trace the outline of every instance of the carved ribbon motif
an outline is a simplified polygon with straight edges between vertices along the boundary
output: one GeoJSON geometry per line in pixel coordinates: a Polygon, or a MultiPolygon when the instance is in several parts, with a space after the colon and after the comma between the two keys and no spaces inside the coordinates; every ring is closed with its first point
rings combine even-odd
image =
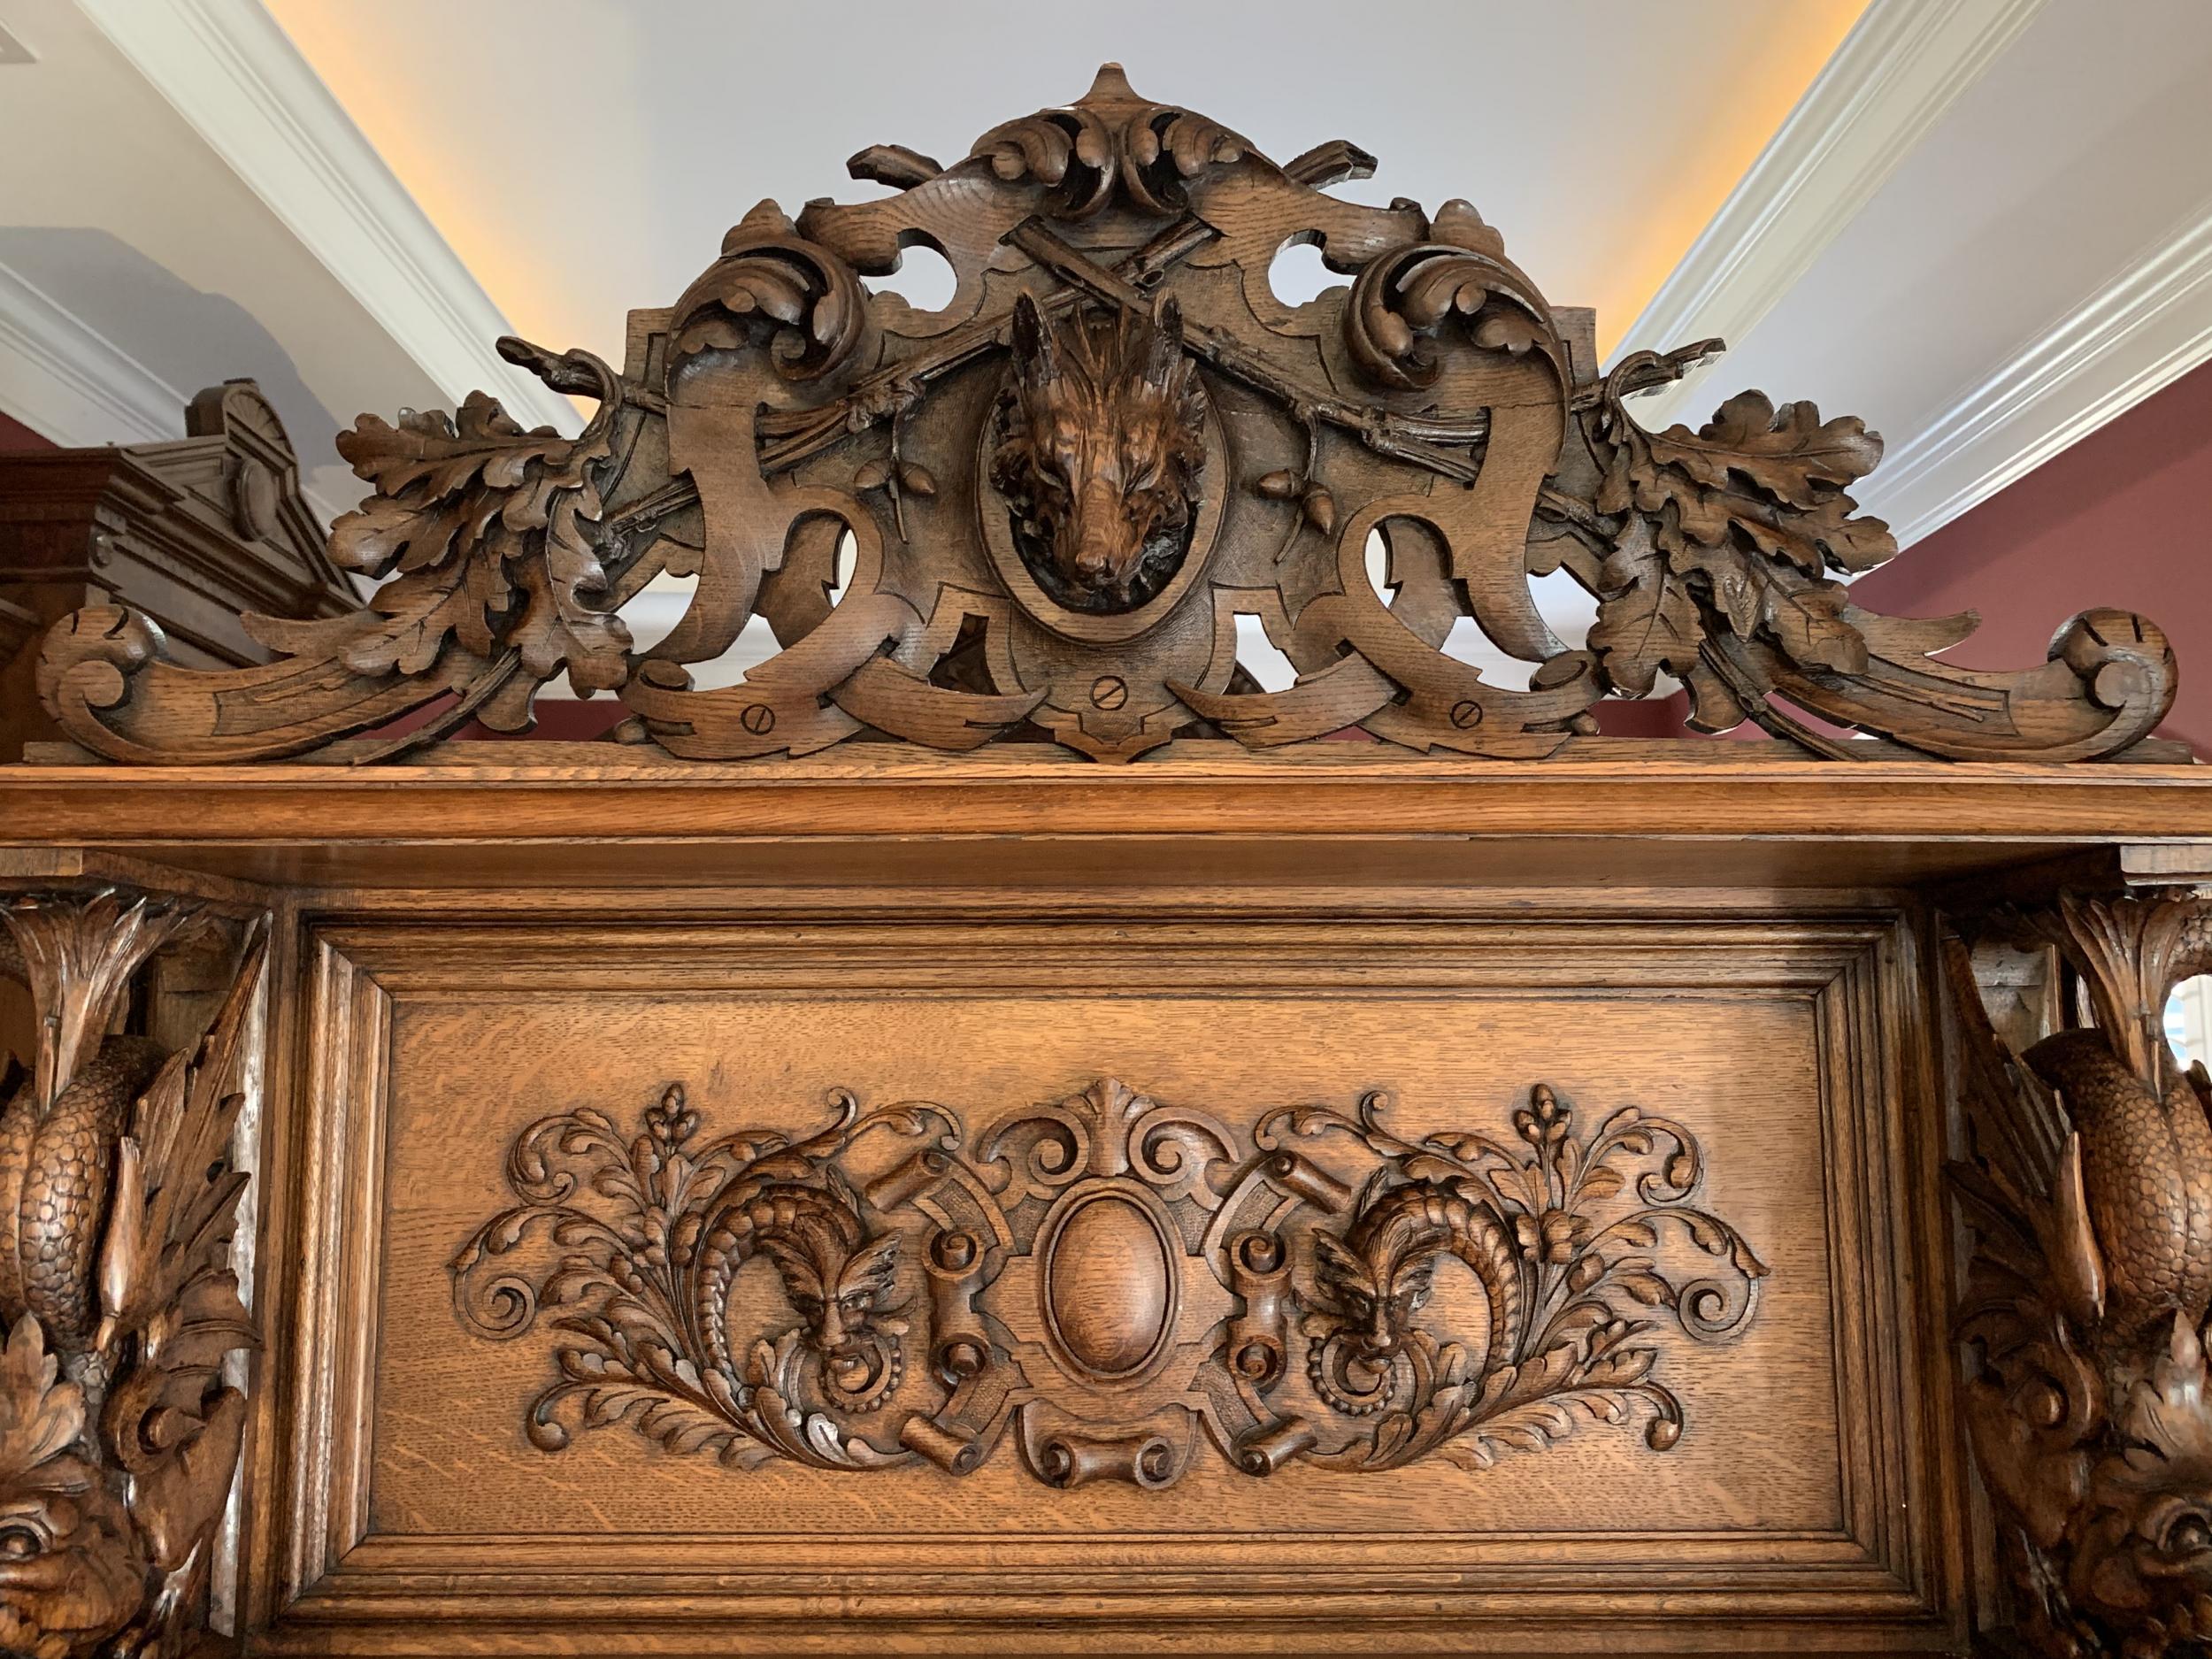
{"type": "Polygon", "coordinates": [[[1963,1398],[1973,1448],[2001,1517],[2000,1535],[2024,1641],[2052,1659],[2151,1659],[2200,1654],[2212,1640],[2212,1416],[2205,1356],[2212,1270],[2212,1077],[2176,1061],[2162,1035],[2162,1010],[2176,982],[2212,967],[2212,901],[2185,894],[2148,898],[2066,897],[2051,910],[1987,918],[1987,933],[2017,944],[2054,948],[2078,980],[2094,1023],[2060,1031],[2016,1053],[1993,1029],[1965,946],[1953,939],[1947,953],[1960,1031],[1959,1084],[1972,1145],[1952,1172],[1975,1248],[1956,1327],[1971,1361],[1963,1398]]]}
{"type": "Polygon", "coordinates": [[[472,718],[515,731],[548,680],[618,694],[632,713],[618,735],[702,759],[803,755],[866,731],[953,750],[1019,733],[1123,761],[1189,734],[1278,746],[1356,727],[1419,750],[1538,757],[1595,728],[1593,704],[1680,676],[1705,730],[1752,720],[1817,754],[2081,760],[2122,754],[2147,738],[2173,700],[2176,671],[2164,635],[2139,617],[2099,610],[2066,625],[2040,669],[1994,675],[1940,661],[1971,623],[1886,618],[1854,606],[1841,580],[1892,556],[1893,537],[1845,493],[1882,454],[1861,422],[1744,393],[1701,429],[1642,430],[1626,403],[1720,345],[1632,356],[1600,378],[1586,314],[1555,311],[1470,205],[1364,207],[1322,188],[1372,173],[1373,157],[1339,140],[1279,165],[1208,117],[1141,98],[1111,65],[1080,101],[996,127],[950,167],[895,145],[862,151],[849,170],[895,192],[868,203],[756,206],[671,310],[635,313],[624,368],[504,340],[504,355],[599,408],[578,438],[520,431],[480,393],[458,414],[362,420],[340,446],[376,494],[333,529],[333,558],[385,584],[357,617],[308,625],[256,619],[275,663],[219,674],[180,670],[144,616],[104,605],[65,619],[43,648],[40,694],[64,730],[98,755],[140,762],[249,759],[303,752],[445,700],[430,722],[349,748],[357,762],[437,741],[472,718]],[[1564,568],[1600,601],[1586,649],[1566,649],[1535,608],[1530,577],[1564,568]],[[635,650],[618,612],[659,576],[697,578],[687,613],[649,651],[635,650]],[[947,257],[957,288],[934,313],[867,287],[918,244],[947,257]],[[1351,282],[1290,308],[1267,285],[1279,250],[1308,242],[1351,282]],[[1442,648],[1463,616],[1532,670],[1525,690],[1494,684],[1442,648]],[[720,657],[758,617],[782,649],[734,686],[695,690],[688,668],[720,657]],[[1287,688],[1263,692],[1237,662],[1238,618],[1254,618],[1297,672],[1287,688]],[[1804,714],[1893,740],[1839,744],[1804,714]],[[1369,576],[1371,538],[1387,554],[1386,594],[1369,576]]]}
{"type": "Polygon", "coordinates": [[[158,949],[202,920],[191,907],[106,892],[86,898],[25,898],[0,912],[42,1018],[40,1048],[27,1076],[10,1061],[0,1081],[0,1650],[34,1659],[151,1659],[198,1650],[215,1527],[231,1488],[245,1423],[245,1397],[223,1378],[226,1357],[259,1344],[227,1258],[247,1176],[231,1163],[231,1141],[244,1097],[232,1089],[265,949],[254,938],[203,1041],[173,1055],[146,1038],[110,1033],[134,972],[158,949]]]}
{"type": "Polygon", "coordinates": [[[557,1376],[525,1417],[533,1443],[557,1451],[572,1429],[625,1421],[676,1452],[710,1451],[741,1467],[774,1456],[842,1470],[927,1462],[964,1476],[1010,1437],[1032,1475],[1058,1487],[1111,1479],[1156,1490],[1178,1480],[1205,1442],[1256,1477],[1294,1459],[1343,1470],[1388,1470],[1434,1454],[1479,1469],[1509,1448],[1536,1449],[1589,1422],[1644,1421],[1647,1444],[1667,1450],[1685,1431],[1680,1401],[1654,1378],[1665,1326],[1709,1343],[1733,1336],[1753,1317],[1763,1265],[1736,1230],[1697,1205],[1703,1155],[1683,1126],[1629,1106],[1581,1131],[1567,1102],[1540,1085],[1515,1115],[1513,1139],[1454,1133],[1408,1143],[1387,1131],[1378,1095],[1347,1114],[1317,1106],[1270,1113],[1245,1140],[1204,1111],[1163,1104],[1110,1079],[996,1125],[972,1144],[948,1109],[912,1102],[866,1112],[845,1094],[830,1125],[801,1140],[751,1130],[703,1142],[681,1087],[671,1087],[633,1137],[589,1108],[541,1119],[514,1142],[507,1178],[520,1202],[480,1227],[452,1261],[457,1314],[478,1335],[511,1340],[557,1307],[557,1376]],[[776,1302],[741,1275],[756,1255],[773,1264],[776,1302]],[[1429,1307],[1447,1271],[1449,1312],[1429,1307]]]}

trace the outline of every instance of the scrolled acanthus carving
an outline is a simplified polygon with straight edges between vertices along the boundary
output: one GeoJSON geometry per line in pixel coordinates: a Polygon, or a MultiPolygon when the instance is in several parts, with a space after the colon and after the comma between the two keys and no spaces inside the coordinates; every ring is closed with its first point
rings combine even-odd
{"type": "Polygon", "coordinates": [[[975,141],[971,157],[987,162],[996,178],[1012,186],[1032,181],[1048,187],[1048,209],[1056,219],[1088,219],[1119,201],[1138,212],[1161,216],[1179,211],[1187,204],[1184,183],[1212,167],[1233,165],[1252,150],[1248,142],[1215,120],[1185,109],[1155,104],[1134,92],[1118,65],[1102,67],[1087,96],[1073,106],[1042,111],[996,127],[975,141]]]}
{"type": "Polygon", "coordinates": [[[234,1087],[265,953],[258,934],[249,941],[227,995],[197,1046],[172,1055],[144,1038],[109,1033],[134,973],[154,951],[201,921],[193,906],[104,892],[83,898],[27,897],[1,912],[23,958],[44,1034],[32,1070],[8,1087],[0,1113],[0,1647],[36,1659],[154,1659],[193,1651],[204,1620],[214,1532],[235,1471],[245,1423],[245,1397],[223,1379],[225,1358],[259,1343],[228,1258],[246,1174],[232,1163],[232,1139],[244,1097],[234,1087]]]}
{"type": "Polygon", "coordinates": [[[1540,1085],[1515,1113],[1512,1138],[1463,1133],[1400,1141],[1371,1094],[1348,1114],[1315,1106],[1270,1113],[1246,1137],[1203,1111],[1164,1104],[1110,1080],[1002,1121],[972,1141],[949,1109],[911,1102],[866,1113],[845,1095],[831,1125],[801,1141],[756,1130],[696,1143],[697,1115],[672,1087],[634,1137],[583,1107],[534,1124],[514,1143],[507,1179],[521,1202],[480,1227],[452,1262],[457,1316],[477,1335],[511,1340],[534,1328],[541,1305],[560,1307],[557,1378],[525,1415],[530,1439],[547,1451],[566,1445],[572,1420],[595,1426],[625,1420],[675,1451],[712,1450],[738,1466],[776,1456],[847,1470],[927,1461],[957,1476],[973,1471],[1009,1437],[1034,1478],[1058,1487],[1117,1479],[1150,1490],[1173,1484],[1208,1440],[1246,1473],[1263,1477],[1294,1459],[1349,1471],[1386,1471],[1432,1455],[1480,1469],[1508,1449],[1537,1449],[1588,1423],[1644,1421],[1647,1445],[1668,1450],[1685,1432],[1681,1402],[1655,1378],[1663,1326],[1709,1343],[1733,1336],[1753,1317],[1764,1267],[1740,1233],[1697,1204],[1704,1158],[1686,1128],[1630,1106],[1583,1131],[1566,1101],[1540,1085]],[[736,1275],[754,1253],[774,1262],[783,1319],[736,1275]],[[1440,1325],[1428,1294],[1446,1259],[1467,1271],[1440,1325]]]}
{"type": "Polygon", "coordinates": [[[201,673],[169,664],[161,630],[142,613],[108,605],[78,611],[50,634],[37,670],[41,697],[63,727],[104,753],[134,762],[244,760],[288,755],[385,724],[448,692],[455,700],[425,726],[374,745],[370,758],[422,746],[475,718],[499,730],[527,729],[531,698],[544,682],[565,671],[578,688],[609,687],[627,679],[627,626],[602,605],[607,579],[597,557],[598,476],[607,464],[619,377],[589,353],[551,354],[510,338],[500,349],[560,390],[599,396],[602,406],[576,438],[521,429],[488,395],[472,394],[455,419],[437,411],[403,414],[396,426],[368,415],[338,439],[340,451],[375,493],[331,528],[330,556],[341,566],[384,581],[367,607],[349,617],[308,622],[249,615],[248,632],[280,656],[267,665],[201,673]]]}
{"type": "Polygon", "coordinates": [[[2095,1023],[2060,1031],[2016,1053],[1994,1032],[1962,942],[1946,943],[1958,1035],[1957,1075],[1970,1147],[1951,1172],[1974,1247],[1956,1329],[1970,1361],[1964,1393],[1967,1422],[1981,1472],[1999,1510],[2001,1542],[2024,1642],[2050,1659],[2180,1659],[2212,1642],[2212,1399],[2207,1395],[2206,1323],[2212,1299],[2212,1078],[2174,1059],[2161,1031],[2165,999],[2177,980],[2212,967],[2212,899],[2172,894],[2146,898],[2065,897],[2047,910],[1983,918],[1982,933],[2017,945],[2052,948],[2078,979],[2095,1023]]]}
{"type": "Polygon", "coordinates": [[[1859,513],[1847,488],[1874,471],[1884,451],[1880,438],[1853,416],[1824,420],[1810,403],[1776,404],[1755,390],[1728,398],[1701,428],[1646,432],[1624,403],[1640,380],[1708,348],[1671,355],[1632,354],[1614,367],[1582,419],[1601,480],[1586,511],[1556,494],[1547,505],[1595,557],[1582,573],[1601,602],[1589,640],[1616,687],[1640,693],[1663,671],[1682,678],[1692,691],[1694,726],[1724,731],[1747,718],[1813,751],[1843,759],[1865,751],[1822,734],[1785,704],[1946,758],[2077,760],[2114,753],[2147,737],[2171,706],[2178,678],[2165,634],[2147,619],[2117,611],[2086,611],[2060,628],[2044,669],[1999,675],[1956,668],[1936,656],[1971,633],[1972,616],[1924,622],[1885,617],[1855,606],[1840,577],[1864,573],[1893,557],[1897,548],[1886,523],[1859,513]]]}

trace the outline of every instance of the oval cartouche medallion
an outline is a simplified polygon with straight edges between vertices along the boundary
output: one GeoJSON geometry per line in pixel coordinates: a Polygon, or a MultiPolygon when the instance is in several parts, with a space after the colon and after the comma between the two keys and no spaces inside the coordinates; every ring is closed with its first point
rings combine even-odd
{"type": "Polygon", "coordinates": [[[1061,1212],[1046,1244],[1040,1285],[1043,1316],[1064,1361],[1082,1373],[1101,1380],[1123,1380],[1142,1372],[1165,1347],[1174,1322],[1179,1252],[1172,1247],[1162,1218],[1135,1195],[1110,1187],[1077,1193],[1061,1212]]]}

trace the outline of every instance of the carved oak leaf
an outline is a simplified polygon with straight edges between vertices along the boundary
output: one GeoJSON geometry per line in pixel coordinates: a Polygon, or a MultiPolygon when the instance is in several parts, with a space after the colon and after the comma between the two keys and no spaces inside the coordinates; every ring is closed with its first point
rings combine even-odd
{"type": "MultiPolygon", "coordinates": [[[[609,456],[609,424],[603,411],[575,440],[542,428],[526,433],[485,393],[466,398],[456,420],[434,411],[405,415],[396,426],[368,414],[337,439],[340,451],[377,494],[334,525],[329,547],[336,564],[388,581],[366,610],[347,618],[309,623],[249,617],[248,628],[265,645],[290,655],[334,654],[357,673],[426,672],[451,641],[486,661],[514,649],[534,684],[566,669],[579,690],[610,689],[625,682],[630,636],[624,623],[586,602],[607,586],[591,531],[602,506],[592,469],[609,456]]],[[[597,365],[610,394],[614,377],[597,365]]]]}
{"type": "Polygon", "coordinates": [[[1684,723],[1692,729],[1712,734],[1733,730],[1749,716],[1742,700],[1709,664],[1701,660],[1691,665],[1684,676],[1690,700],[1690,708],[1684,723]]]}
{"type": "Polygon", "coordinates": [[[1802,587],[1770,579],[1762,584],[1760,617],[1785,653],[1800,664],[1822,666],[1852,676],[1865,672],[1869,665],[1869,649],[1863,635],[1841,615],[1847,600],[1841,586],[1827,581],[1802,587]]]}
{"type": "MultiPolygon", "coordinates": [[[[1882,441],[1854,416],[1821,422],[1816,404],[1800,402],[1776,407],[1755,389],[1732,396],[1696,434],[1678,424],[1658,434],[1641,434],[1647,461],[1634,475],[1636,505],[1652,513],[1671,503],[1683,536],[1703,546],[1721,545],[1733,526],[1763,552],[1787,560],[1816,579],[1827,565],[1855,572],[1870,570],[1895,554],[1895,541],[1883,520],[1854,516],[1855,504],[1842,490],[1872,471],[1882,457],[1882,441]]],[[[1635,446],[1623,445],[1623,460],[1635,446]]]]}
{"type": "Polygon", "coordinates": [[[1613,685],[1637,697],[1649,694],[1661,670],[1682,672],[1697,659],[1702,632],[1698,607],[1683,576],[1676,572],[1655,543],[1650,526],[1643,517],[1632,514],[1600,566],[1601,605],[1588,636],[1589,648],[1601,653],[1613,685]]]}
{"type": "Polygon", "coordinates": [[[58,1356],[47,1349],[42,1327],[35,1316],[24,1315],[6,1335],[4,1348],[0,1348],[0,1489],[65,1490],[78,1480],[91,1478],[78,1459],[63,1457],[84,1432],[86,1416],[83,1392],[77,1383],[59,1380],[58,1356]]]}

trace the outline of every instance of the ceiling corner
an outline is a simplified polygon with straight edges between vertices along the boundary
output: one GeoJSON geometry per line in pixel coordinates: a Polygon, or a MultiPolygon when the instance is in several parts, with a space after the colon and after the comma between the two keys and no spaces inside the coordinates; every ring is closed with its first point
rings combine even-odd
{"type": "Polygon", "coordinates": [[[571,403],[498,357],[494,342],[509,330],[504,317],[257,0],[75,0],[88,19],[455,403],[476,388],[493,391],[521,422],[574,432],[580,418],[571,403]]]}
{"type": "MultiPolygon", "coordinates": [[[[2025,27],[2047,0],[1871,0],[1866,11],[1672,273],[1624,335],[1615,358],[1637,350],[1664,350],[1705,337],[1740,342],[1800,280],[1959,96],[2025,27]]],[[[1688,381],[1643,401],[1648,425],[1672,419],[1689,395],[1688,381]]]]}

